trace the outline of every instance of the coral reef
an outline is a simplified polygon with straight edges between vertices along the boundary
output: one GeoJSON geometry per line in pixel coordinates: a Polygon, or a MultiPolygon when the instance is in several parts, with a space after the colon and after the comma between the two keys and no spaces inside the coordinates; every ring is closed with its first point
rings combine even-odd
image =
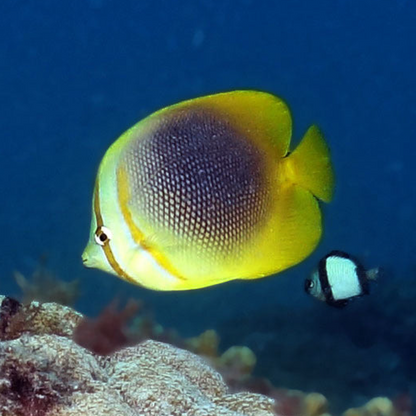
{"type": "MultiPolygon", "coordinates": [[[[274,410],[276,414],[288,416],[329,416],[330,406],[326,397],[319,393],[305,393],[301,391],[283,388],[274,386],[269,380],[252,375],[258,358],[251,349],[245,346],[233,346],[221,354],[219,347],[221,338],[214,329],[207,330],[198,336],[190,338],[183,338],[174,330],[165,328],[154,320],[149,312],[145,310],[142,302],[139,303],[140,313],[134,320],[130,328],[126,328],[126,318],[131,318],[132,312],[127,312],[135,305],[129,302],[123,311],[116,312],[113,304],[106,308],[100,316],[94,320],[85,317],[75,330],[82,327],[84,322],[91,331],[84,339],[101,339],[103,334],[110,333],[109,329],[102,331],[100,327],[119,328],[110,336],[116,340],[124,339],[128,344],[138,340],[149,339],[164,341],[202,356],[214,368],[220,373],[230,390],[234,392],[247,391],[264,395],[275,399],[274,410]],[[117,334],[122,334],[121,339],[117,334]],[[123,334],[128,334],[127,338],[123,334]]],[[[365,406],[349,410],[360,416],[411,416],[411,401],[409,396],[405,394],[392,401],[386,398],[373,399],[365,406]],[[376,413],[374,403],[392,403],[390,412],[376,413]],[[373,413],[368,414],[370,408],[373,413]]],[[[99,350],[92,349],[94,352],[103,353],[101,346],[99,350]]],[[[87,342],[84,346],[91,350],[91,345],[87,342]]]]}
{"type": "Polygon", "coordinates": [[[393,403],[390,399],[383,397],[378,397],[371,400],[361,407],[347,410],[342,416],[399,416],[399,412],[395,408],[393,403]]]}
{"type": "Polygon", "coordinates": [[[333,310],[325,305],[317,304],[312,302],[304,307],[289,305],[266,306],[250,313],[229,319],[218,326],[218,332],[221,334],[223,345],[229,346],[238,342],[251,348],[258,358],[255,373],[265,376],[275,384],[287,386],[304,391],[319,391],[327,397],[331,404],[331,410],[340,414],[348,407],[358,408],[365,402],[379,395],[393,398],[406,392],[416,400],[416,362],[414,355],[416,344],[416,333],[414,329],[416,318],[416,310],[413,303],[416,298],[416,285],[409,285],[408,275],[406,278],[380,282],[371,296],[353,303],[343,310],[333,310]]]}
{"type": "Polygon", "coordinates": [[[187,339],[184,343],[186,348],[190,350],[199,355],[202,355],[208,357],[217,357],[219,353],[218,350],[220,340],[218,335],[215,330],[209,329],[211,330],[207,330],[198,336],[187,339]]]}
{"type": "Polygon", "coordinates": [[[24,306],[8,298],[0,297],[1,308],[0,379],[0,407],[2,416],[72,416],[93,414],[97,416],[104,415],[147,415],[240,416],[273,416],[274,400],[260,394],[243,392],[231,394],[222,378],[206,361],[192,353],[160,342],[149,340],[105,356],[97,355],[78,345],[71,339],[74,328],[82,321],[82,316],[69,308],[52,303],[44,304],[34,303],[24,306]]]}
{"type": "Polygon", "coordinates": [[[131,300],[122,311],[117,311],[117,302],[113,301],[96,319],[92,319],[85,317],[79,323],[76,327],[73,333],[73,339],[79,345],[98,355],[108,355],[115,352],[121,348],[136,344],[145,338],[140,337],[138,333],[134,334],[128,332],[127,322],[136,314],[140,306],[138,302],[131,300]]]}
{"type": "MultiPolygon", "coordinates": [[[[364,372],[369,350],[376,356],[381,347],[373,345],[377,338],[374,334],[378,327],[368,326],[362,331],[365,320],[353,319],[357,326],[351,327],[350,318],[358,313],[362,316],[373,315],[382,309],[372,309],[372,314],[362,314],[362,310],[381,301],[358,303],[342,315],[328,314],[326,309],[317,309],[314,317],[303,310],[286,312],[280,307],[274,314],[267,310],[267,316],[253,316],[253,324],[249,325],[245,316],[245,325],[230,323],[221,331],[225,336],[225,344],[232,345],[233,339],[251,346],[233,346],[221,354],[219,334],[212,328],[193,338],[184,338],[175,330],[165,328],[154,320],[153,315],[141,301],[132,301],[118,312],[116,302],[111,303],[96,319],[84,317],[71,309],[52,303],[44,305],[34,301],[24,306],[12,298],[0,298],[2,305],[0,312],[0,377],[0,414],[29,415],[78,414],[74,413],[57,413],[56,409],[75,412],[89,400],[87,396],[104,403],[109,378],[108,365],[131,349],[140,354],[148,343],[136,344],[147,339],[167,343],[201,356],[209,365],[221,374],[229,393],[251,392],[274,399],[273,409],[276,414],[288,416],[329,416],[329,409],[339,415],[348,404],[355,407],[344,412],[342,416],[412,416],[412,401],[409,392],[388,395],[394,399],[383,398],[369,399],[368,390],[378,390],[377,377],[364,372]],[[89,381],[67,383],[49,367],[27,358],[32,355],[25,348],[41,335],[63,337],[62,343],[69,343],[68,350],[85,351],[86,356],[94,358],[94,385],[90,392],[89,381]],[[257,374],[271,375],[270,370],[278,372],[273,378],[280,385],[294,385],[294,378],[300,371],[309,383],[305,389],[322,391],[342,398],[342,404],[331,399],[331,407],[326,397],[318,393],[308,393],[274,386],[268,379],[252,375],[258,360],[261,366],[256,369],[257,374]],[[338,357],[336,367],[337,381],[333,383],[330,377],[325,377],[333,385],[332,392],[321,381],[317,389],[315,385],[321,371],[332,374],[329,362],[334,356],[338,357]],[[341,321],[344,335],[351,335],[352,345],[345,338],[343,349],[336,348],[339,343],[335,330],[341,321]],[[251,327],[257,327],[247,338],[232,329],[251,327]],[[348,388],[340,389],[339,379],[352,379],[348,388]],[[294,331],[294,322],[302,322],[306,330],[294,331]],[[11,341],[19,347],[6,354],[5,345],[10,346],[11,341]],[[16,413],[5,413],[7,399],[16,413]],[[280,330],[280,337],[271,336],[276,327],[280,330]],[[314,354],[308,354],[308,345],[314,345],[314,354]],[[23,359],[26,371],[19,372],[23,359]],[[103,374],[104,379],[96,380],[97,374],[103,374]],[[98,393],[95,389],[99,380],[101,384],[98,393]],[[331,337],[326,333],[331,328],[331,337]],[[363,406],[366,396],[369,401],[363,406]]],[[[59,287],[59,291],[51,290],[53,300],[72,299],[74,286],[62,284],[42,263],[33,275],[33,283],[22,286],[25,301],[38,296],[45,281],[51,282],[50,287],[59,287]]],[[[394,356],[388,357],[377,367],[385,374],[396,370],[394,356]]],[[[401,338],[396,325],[390,325],[398,340],[404,339],[406,348],[413,338],[401,338]]],[[[393,315],[394,310],[391,305],[383,311],[384,316],[393,315]]],[[[151,347],[156,349],[165,344],[153,343],[151,347]]],[[[409,310],[407,315],[410,321],[413,313],[409,310]]],[[[167,346],[172,352],[181,350],[167,346]]],[[[50,342],[48,338],[43,338],[42,343],[50,342]]],[[[158,414],[167,414],[163,408],[158,414]]],[[[387,304],[382,293],[380,298],[387,304]]],[[[115,407],[108,404],[109,411],[115,407]]]]}

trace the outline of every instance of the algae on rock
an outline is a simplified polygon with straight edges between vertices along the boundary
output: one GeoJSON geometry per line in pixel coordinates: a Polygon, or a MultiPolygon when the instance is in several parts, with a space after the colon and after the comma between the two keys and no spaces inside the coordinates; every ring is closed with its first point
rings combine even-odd
{"type": "Polygon", "coordinates": [[[26,306],[14,303],[9,298],[0,297],[3,313],[0,318],[0,415],[5,416],[65,416],[92,415],[162,416],[166,415],[221,416],[273,416],[273,399],[254,393],[230,393],[220,374],[210,367],[202,358],[184,350],[159,342],[149,340],[103,357],[94,354],[72,341],[72,332],[83,316],[66,307],[52,303],[42,304],[34,302],[26,306]]]}

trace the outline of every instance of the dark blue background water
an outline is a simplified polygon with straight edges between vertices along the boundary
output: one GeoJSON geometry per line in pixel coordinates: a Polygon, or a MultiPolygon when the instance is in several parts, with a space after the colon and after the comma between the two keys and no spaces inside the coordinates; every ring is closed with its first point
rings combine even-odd
{"type": "MultiPolygon", "coordinates": [[[[416,116],[416,7],[413,1],[388,0],[351,2],[338,0],[244,1],[142,1],[88,0],[80,1],[30,0],[24,1],[2,0],[0,4],[0,127],[1,205],[0,211],[1,293],[12,294],[18,291],[11,275],[15,268],[29,274],[41,253],[48,252],[52,269],[65,279],[81,278],[83,294],[78,307],[86,313],[97,313],[116,293],[144,298],[156,309],[159,320],[189,335],[213,326],[232,333],[227,324],[241,328],[231,343],[245,343],[261,324],[268,324],[268,333],[280,338],[297,336],[296,328],[281,334],[281,326],[297,315],[296,322],[301,322],[304,307],[312,326],[329,319],[337,330],[335,350],[344,348],[343,326],[351,327],[344,315],[306,297],[302,290],[303,280],[323,254],[337,247],[359,256],[368,267],[383,265],[390,271],[386,279],[397,282],[396,289],[414,285],[416,206],[414,175],[416,116]],[[92,186],[99,161],[115,138],[139,119],[164,106],[204,94],[243,88],[268,90],[286,99],[293,111],[295,141],[299,140],[309,125],[315,122],[323,129],[331,148],[337,177],[337,190],[334,202],[325,207],[325,236],[319,248],[305,263],[279,276],[251,283],[235,282],[199,291],[180,293],[155,293],[131,286],[112,276],[82,268],[80,258],[89,230],[92,186]]],[[[312,380],[325,377],[337,387],[335,365],[344,365],[335,358],[329,369],[302,378],[302,369],[296,369],[297,378],[273,379],[288,387],[325,390],[324,382],[315,385],[312,380]]],[[[406,376],[396,384],[389,379],[379,381],[376,392],[362,394],[391,394],[414,387],[414,380],[406,376]]],[[[397,306],[398,311],[390,313],[400,322],[405,321],[401,297],[384,289],[383,302],[397,306]]],[[[370,329],[379,317],[357,313],[370,329]]],[[[389,331],[394,324],[385,319],[378,332],[389,331]]],[[[377,306],[377,290],[364,304],[377,306]]],[[[324,328],[317,324],[314,336],[319,339],[324,328]]],[[[401,361],[407,344],[395,353],[401,361]]],[[[337,391],[324,391],[337,401],[337,391]]],[[[389,287],[381,281],[378,290],[389,287]]]]}

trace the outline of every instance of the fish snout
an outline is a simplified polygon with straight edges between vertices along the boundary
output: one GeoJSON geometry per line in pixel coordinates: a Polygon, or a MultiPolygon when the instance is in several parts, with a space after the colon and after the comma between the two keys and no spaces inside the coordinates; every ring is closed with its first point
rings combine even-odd
{"type": "Polygon", "coordinates": [[[92,267],[90,263],[91,263],[90,258],[87,252],[87,250],[85,250],[82,254],[81,259],[82,257],[82,262],[84,267],[88,268],[92,267]]]}

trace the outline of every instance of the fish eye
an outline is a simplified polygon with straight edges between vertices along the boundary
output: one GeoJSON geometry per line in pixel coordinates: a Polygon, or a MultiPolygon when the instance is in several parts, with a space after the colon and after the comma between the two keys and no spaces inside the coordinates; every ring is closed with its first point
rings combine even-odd
{"type": "Polygon", "coordinates": [[[95,234],[95,240],[97,244],[103,246],[108,243],[111,239],[112,238],[112,234],[111,230],[104,226],[99,226],[96,231],[95,234]]]}
{"type": "Polygon", "coordinates": [[[305,292],[306,291],[308,291],[314,287],[314,283],[312,279],[306,279],[304,285],[305,292]]]}

